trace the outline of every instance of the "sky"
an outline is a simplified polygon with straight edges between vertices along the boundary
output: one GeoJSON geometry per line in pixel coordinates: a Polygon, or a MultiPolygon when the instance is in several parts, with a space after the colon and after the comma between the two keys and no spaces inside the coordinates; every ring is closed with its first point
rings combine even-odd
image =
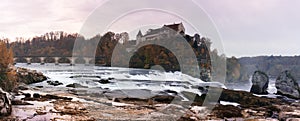
{"type": "MultiPolygon", "coordinates": [[[[248,56],[271,55],[276,55],[289,56],[300,55],[300,22],[300,16],[299,12],[300,4],[300,0],[213,0],[194,0],[195,4],[196,4],[203,9],[213,22],[220,35],[224,51],[227,57],[234,56],[239,57],[248,56]]],[[[41,35],[47,32],[54,31],[64,31],[70,33],[80,33],[82,27],[89,17],[105,0],[53,0],[49,1],[41,0],[1,0],[0,9],[0,38],[8,38],[13,41],[14,41],[16,37],[23,37],[28,38],[41,35]]],[[[152,12],[153,13],[132,14],[133,18],[142,18],[146,21],[151,21],[156,24],[150,27],[159,27],[160,23],[163,24],[167,23],[180,22],[180,20],[173,16],[164,15],[160,13],[152,12]],[[143,17],[147,15],[147,20],[143,17]]],[[[126,26],[133,26],[129,24],[124,24],[126,25],[117,27],[111,26],[112,30],[118,32],[127,31],[126,26]]],[[[187,33],[193,35],[194,33],[192,27],[188,27],[189,25],[183,22],[187,29],[187,33]]],[[[145,3],[146,4],[162,4],[164,1],[157,2],[145,3]]],[[[182,4],[183,8],[175,8],[185,10],[190,9],[182,4]]],[[[135,21],[132,19],[124,19],[124,21],[135,21]]],[[[107,13],[113,13],[114,11],[106,10],[107,13]]],[[[168,4],[172,7],[176,2],[168,4]]],[[[131,4],[124,2],[124,6],[131,4]]],[[[195,11],[194,15],[197,16],[197,12],[195,11]]],[[[204,34],[205,37],[205,32],[199,32],[204,34]]],[[[132,34],[138,30],[137,28],[132,34]]]]}

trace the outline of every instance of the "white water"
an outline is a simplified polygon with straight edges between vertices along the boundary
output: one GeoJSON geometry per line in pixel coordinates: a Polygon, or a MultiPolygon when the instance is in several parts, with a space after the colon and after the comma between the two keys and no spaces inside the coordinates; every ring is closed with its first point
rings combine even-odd
{"type": "MultiPolygon", "coordinates": [[[[250,92],[250,91],[252,84],[251,77],[248,82],[241,83],[229,84],[225,86],[229,89],[237,90],[241,90],[250,92]]],[[[274,96],[274,95],[277,91],[276,86],[275,88],[275,83],[276,79],[270,78],[269,80],[268,87],[267,92],[268,90],[269,96],[274,96]]],[[[266,95],[262,95],[260,96],[264,96],[266,95]]]]}
{"type": "MultiPolygon", "coordinates": [[[[234,84],[226,85],[226,88],[223,84],[216,82],[204,82],[201,80],[179,72],[163,72],[155,70],[135,69],[128,68],[110,67],[91,66],[79,65],[71,66],[68,64],[62,64],[58,65],[50,64],[41,65],[37,63],[32,64],[28,65],[24,63],[19,63],[15,66],[36,70],[41,72],[49,78],[49,80],[62,82],[64,84],[55,87],[46,83],[46,81],[39,83],[34,84],[31,86],[44,86],[43,90],[48,92],[55,91],[66,90],[66,85],[74,83],[78,83],[84,86],[88,86],[90,88],[100,88],[104,89],[107,88],[111,90],[134,89],[146,89],[154,91],[172,90],[177,92],[186,91],[197,93],[201,95],[201,92],[197,89],[190,87],[193,85],[212,85],[230,89],[247,91],[249,92],[252,84],[250,80],[246,83],[238,83],[234,84]],[[92,80],[101,80],[94,76],[99,76],[103,79],[114,78],[109,84],[101,84],[92,80]],[[69,78],[72,76],[84,76],[77,78],[69,78]]],[[[269,96],[273,97],[276,92],[275,83],[275,79],[270,79],[268,88],[269,96]]],[[[266,96],[264,95],[257,95],[260,96],[266,96]]]]}
{"type": "Polygon", "coordinates": [[[108,67],[90,66],[80,65],[70,66],[69,64],[59,65],[49,64],[41,65],[36,63],[30,65],[17,63],[16,66],[30,69],[39,71],[49,78],[48,80],[61,82],[63,85],[56,86],[48,85],[46,81],[39,83],[33,84],[30,86],[43,86],[42,91],[49,93],[58,93],[61,91],[65,91],[69,89],[66,85],[74,83],[78,83],[84,86],[89,87],[89,91],[97,92],[97,89],[123,90],[126,89],[145,89],[158,92],[158,91],[171,90],[178,92],[185,91],[196,93],[201,95],[201,92],[197,89],[191,87],[194,85],[210,85],[217,86],[225,88],[223,84],[216,82],[204,82],[201,80],[179,72],[163,72],[155,70],[135,69],[124,68],[112,67],[108,67]],[[109,78],[115,78],[109,81],[113,83],[105,84],[100,84],[94,80],[107,79],[109,78]],[[72,76],[76,76],[76,78],[69,78],[72,76]]]}

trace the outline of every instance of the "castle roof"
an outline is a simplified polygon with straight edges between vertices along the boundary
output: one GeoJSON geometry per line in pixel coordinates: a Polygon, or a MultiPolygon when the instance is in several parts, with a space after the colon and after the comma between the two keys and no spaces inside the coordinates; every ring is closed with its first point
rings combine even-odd
{"type": "Polygon", "coordinates": [[[179,24],[175,24],[165,25],[162,27],[166,27],[174,30],[175,31],[179,31],[179,26],[183,24],[181,23],[177,23],[179,24]]]}
{"type": "Polygon", "coordinates": [[[143,36],[141,31],[140,29],[137,35],[138,36],[143,36]]]}
{"type": "MultiPolygon", "coordinates": [[[[165,29],[165,28],[170,29],[171,29],[177,32],[181,30],[179,30],[181,25],[182,26],[183,26],[182,23],[174,24],[176,23],[173,24],[165,25],[161,28],[155,29],[149,29],[144,36],[151,35],[159,33],[165,29]]],[[[137,35],[138,36],[143,36],[140,30],[137,35]]]]}
{"type": "Polygon", "coordinates": [[[149,29],[146,34],[145,36],[148,35],[156,34],[162,31],[161,30],[160,28],[158,29],[149,29]]]}

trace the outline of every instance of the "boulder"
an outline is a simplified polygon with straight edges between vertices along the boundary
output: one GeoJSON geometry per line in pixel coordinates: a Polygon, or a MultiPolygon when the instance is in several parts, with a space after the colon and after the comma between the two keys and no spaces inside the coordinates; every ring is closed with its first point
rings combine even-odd
{"type": "Polygon", "coordinates": [[[87,86],[83,86],[77,83],[72,83],[74,84],[70,84],[66,85],[66,87],[79,88],[89,88],[87,86]]]}
{"type": "Polygon", "coordinates": [[[82,102],[76,101],[62,100],[59,100],[52,102],[54,105],[54,109],[60,112],[57,113],[72,115],[81,115],[87,113],[87,112],[86,108],[82,102]]]}
{"type": "MultiPolygon", "coordinates": [[[[279,104],[283,101],[282,100],[274,98],[260,97],[256,96],[249,92],[243,91],[231,90],[227,89],[223,89],[223,90],[219,98],[219,100],[224,101],[239,103],[241,105],[245,107],[253,106],[254,105],[262,107],[263,106],[269,106],[273,104],[279,104]]],[[[216,92],[213,91],[216,89],[212,89],[209,91],[211,91],[210,95],[212,95],[216,92]]]]}
{"type": "Polygon", "coordinates": [[[25,98],[30,98],[31,96],[31,94],[30,93],[26,93],[24,94],[25,98]]]}
{"type": "Polygon", "coordinates": [[[55,86],[62,85],[64,84],[58,81],[47,81],[48,84],[51,85],[55,86]]]}
{"type": "Polygon", "coordinates": [[[106,84],[110,83],[109,79],[101,79],[99,80],[94,80],[97,82],[102,84],[106,84]]]}
{"type": "Polygon", "coordinates": [[[255,71],[252,77],[252,86],[250,92],[257,94],[265,94],[269,93],[267,91],[269,81],[269,77],[264,72],[260,71],[255,71]]]}
{"type": "Polygon", "coordinates": [[[299,86],[297,82],[291,74],[290,71],[285,71],[283,72],[277,77],[276,81],[275,86],[277,89],[277,94],[283,95],[291,98],[299,99],[300,97],[300,90],[299,86]]]}
{"type": "Polygon", "coordinates": [[[186,98],[191,101],[193,101],[193,105],[202,105],[206,96],[206,94],[204,94],[200,95],[195,93],[186,91],[182,91],[181,94],[186,98]]]}
{"type": "Polygon", "coordinates": [[[24,98],[20,99],[23,101],[45,101],[54,100],[52,99],[57,100],[72,100],[72,98],[67,97],[63,97],[49,94],[43,95],[36,93],[33,94],[33,97],[30,97],[32,96],[28,93],[26,93],[24,98]]]}
{"type": "Polygon", "coordinates": [[[216,107],[212,110],[211,115],[213,115],[217,117],[217,118],[221,118],[221,119],[225,117],[228,118],[238,117],[242,117],[243,115],[241,113],[241,109],[238,107],[237,107],[230,105],[216,105],[216,107]]]}
{"type": "Polygon", "coordinates": [[[22,83],[29,84],[41,82],[48,79],[47,78],[47,77],[42,74],[42,73],[27,69],[23,68],[17,68],[16,73],[17,71],[17,81],[22,83]]]}
{"type": "Polygon", "coordinates": [[[36,93],[34,93],[33,96],[33,98],[40,98],[42,96],[40,94],[36,93]]]}
{"type": "Polygon", "coordinates": [[[11,98],[10,94],[4,91],[0,88],[0,116],[6,116],[10,115],[12,111],[11,98]]]}

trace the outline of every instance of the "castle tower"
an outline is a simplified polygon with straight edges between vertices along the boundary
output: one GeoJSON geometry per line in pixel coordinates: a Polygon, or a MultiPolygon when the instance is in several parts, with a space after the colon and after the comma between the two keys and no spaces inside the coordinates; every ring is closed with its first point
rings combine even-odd
{"type": "Polygon", "coordinates": [[[136,44],[140,44],[138,43],[142,42],[142,38],[143,36],[141,30],[139,30],[138,34],[136,36],[136,44]]]}

